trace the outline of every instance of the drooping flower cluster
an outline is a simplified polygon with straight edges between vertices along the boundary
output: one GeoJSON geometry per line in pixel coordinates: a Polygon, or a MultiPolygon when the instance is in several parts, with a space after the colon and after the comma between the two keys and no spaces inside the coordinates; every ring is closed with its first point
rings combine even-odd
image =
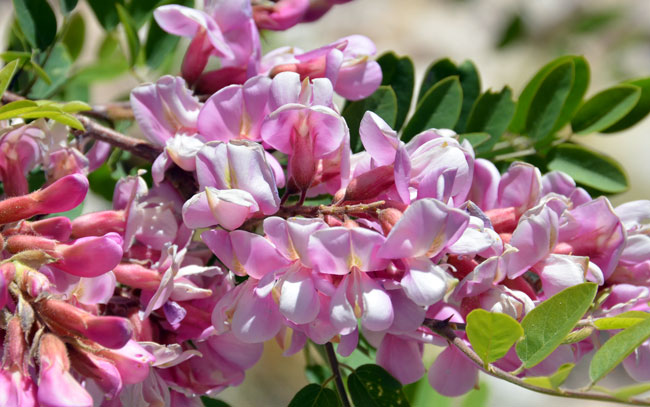
{"type": "MultiPolygon", "coordinates": [[[[265,340],[276,338],[288,355],[300,351],[309,340],[317,344],[338,342],[337,353],[349,356],[362,336],[377,349],[376,361],[404,384],[419,380],[427,372],[422,360],[425,343],[446,347],[428,370],[429,383],[445,396],[461,395],[476,385],[478,367],[424,324],[425,319],[461,323],[477,307],[521,319],[538,304],[566,288],[591,280],[599,285],[603,300],[592,316],[611,316],[630,310],[648,311],[650,201],[632,202],[613,209],[605,197],[594,199],[563,172],[542,173],[531,164],[515,163],[502,175],[490,161],[476,158],[471,144],[447,129],[426,129],[405,143],[376,113],[366,112],[358,129],[365,152],[351,153],[349,128],[333,99],[334,92],[353,100],[370,95],[381,83],[381,69],[371,59],[375,47],[366,37],[352,36],[307,53],[286,47],[261,56],[258,29],[284,29],[318,17],[337,1],[281,1],[271,2],[207,1],[204,12],[175,5],[159,7],[154,16],[166,31],[192,38],[180,77],[168,76],[132,91],[131,104],[143,136],[163,151],[152,165],[153,186],[138,175],[119,180],[114,192],[112,209],[75,218],[41,216],[73,209],[84,199],[89,185],[84,174],[100,165],[109,153],[106,145],[97,142],[90,150],[68,146],[64,129],[39,122],[8,129],[0,139],[0,177],[7,198],[0,202],[0,227],[3,258],[0,268],[3,350],[0,372],[0,406],[100,406],[200,405],[199,398],[242,383],[245,371],[259,361],[265,340]],[[38,164],[47,171],[48,186],[29,194],[26,174],[38,164]],[[174,187],[172,167],[185,171],[195,183],[194,195],[184,196],[174,187]],[[219,58],[221,68],[204,73],[210,55],[219,58]],[[203,104],[186,85],[198,92],[212,94],[203,104]],[[331,197],[329,205],[311,203],[323,194],[331,197]]],[[[558,348],[549,358],[520,375],[548,375],[564,362],[581,358],[598,343],[590,338],[558,348]]],[[[624,361],[625,368],[635,380],[648,380],[649,342],[624,361]]],[[[522,364],[513,351],[495,364],[510,371],[522,364]]]]}

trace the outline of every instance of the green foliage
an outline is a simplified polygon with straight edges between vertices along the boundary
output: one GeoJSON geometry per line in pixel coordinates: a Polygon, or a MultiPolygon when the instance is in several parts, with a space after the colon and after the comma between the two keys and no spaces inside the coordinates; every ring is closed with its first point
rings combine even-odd
{"type": "Polygon", "coordinates": [[[567,363],[560,366],[556,372],[549,376],[535,376],[527,377],[523,379],[526,383],[537,386],[552,389],[558,389],[566,380],[572,371],[576,364],[571,363],[567,363]]]}
{"type": "Polygon", "coordinates": [[[100,24],[102,25],[105,30],[109,31],[115,28],[120,21],[118,13],[117,5],[124,6],[124,0],[87,0],[95,15],[100,24]]]}
{"type": "Polygon", "coordinates": [[[401,384],[384,369],[378,365],[370,364],[366,364],[358,368],[348,376],[347,382],[349,393],[355,406],[361,406],[375,407],[387,406],[409,406],[409,403],[403,391],[401,384]]]}
{"type": "Polygon", "coordinates": [[[579,135],[587,134],[600,131],[608,128],[616,123],[624,117],[635,107],[641,96],[641,88],[633,85],[619,85],[600,92],[585,102],[576,113],[571,122],[573,132],[579,135]]]}
{"type": "Polygon", "coordinates": [[[302,388],[293,398],[289,403],[289,407],[336,407],[341,405],[340,399],[335,391],[326,387],[323,387],[317,384],[311,383],[302,388]]]}
{"type": "Polygon", "coordinates": [[[0,71],[0,95],[4,93],[9,85],[16,71],[18,64],[19,60],[17,59],[10,62],[3,67],[0,71]]]}
{"type": "Polygon", "coordinates": [[[620,332],[612,337],[600,347],[593,357],[589,367],[589,377],[594,384],[604,377],[646,340],[650,337],[650,319],[646,319],[641,322],[634,325],[620,332]]]}
{"type": "Polygon", "coordinates": [[[353,152],[358,152],[363,150],[363,146],[359,134],[359,125],[366,111],[372,111],[381,117],[389,126],[393,127],[397,116],[398,107],[397,106],[397,97],[391,86],[381,86],[371,95],[365,99],[348,103],[343,110],[342,115],[345,119],[350,131],[350,144],[353,152]]]}
{"type": "Polygon", "coordinates": [[[231,406],[227,403],[221,400],[204,396],[200,398],[202,402],[205,407],[229,407],[231,406]]]}
{"type": "Polygon", "coordinates": [[[608,330],[625,329],[635,325],[650,317],[650,313],[639,311],[630,311],[611,317],[602,318],[592,321],[595,327],[600,330],[608,330]]]}
{"type": "Polygon", "coordinates": [[[136,64],[140,49],[140,42],[137,33],[137,28],[135,23],[125,8],[120,4],[116,4],[118,15],[124,29],[125,35],[126,35],[129,53],[129,62],[130,68],[136,64]]]}
{"type": "Polygon", "coordinates": [[[65,46],[58,42],[53,48],[51,53],[42,67],[50,81],[43,78],[37,81],[32,88],[29,94],[30,98],[38,99],[49,98],[63,86],[68,78],[70,68],[72,64],[72,60],[65,46]]]}
{"type": "Polygon", "coordinates": [[[636,124],[648,115],[650,111],[650,78],[640,78],[642,79],[633,80],[622,83],[639,87],[641,90],[641,94],[637,103],[631,111],[617,122],[605,129],[600,131],[604,133],[611,133],[624,130],[636,124]]]}
{"type": "Polygon", "coordinates": [[[393,127],[396,131],[400,130],[405,120],[408,113],[413,95],[415,83],[415,74],[413,61],[408,57],[398,57],[394,52],[388,52],[379,57],[377,60],[381,67],[383,76],[382,85],[390,86],[395,91],[397,102],[397,113],[393,127]]]}
{"type": "Polygon", "coordinates": [[[533,367],[539,363],[557,348],[589,308],[594,300],[597,290],[597,285],[593,283],[583,283],[563,290],[538,305],[525,316],[521,323],[524,330],[524,338],[516,346],[516,352],[526,368],[533,367]]]}
{"type": "Polygon", "coordinates": [[[60,0],[61,9],[65,14],[69,14],[77,6],[78,0],[60,0]]]}
{"type": "Polygon", "coordinates": [[[573,144],[563,144],[554,148],[551,152],[547,165],[550,170],[556,170],[565,172],[572,177],[578,182],[592,188],[609,193],[620,193],[625,191],[628,187],[629,182],[625,173],[620,164],[611,158],[582,146],[573,144]]]}
{"type": "Polygon", "coordinates": [[[57,23],[55,15],[47,0],[13,0],[14,8],[19,26],[27,41],[34,47],[44,50],[50,46],[55,40],[57,29],[57,23]]]}
{"type": "Polygon", "coordinates": [[[490,138],[481,144],[477,152],[490,151],[506,130],[514,114],[516,106],[511,97],[511,91],[508,87],[504,87],[500,92],[495,93],[488,91],[482,94],[476,102],[469,116],[465,130],[468,132],[484,132],[490,135],[490,138]]]}
{"type": "Polygon", "coordinates": [[[83,130],[83,125],[71,114],[81,110],[87,110],[87,105],[83,108],[77,109],[79,102],[70,102],[74,104],[66,108],[66,105],[47,101],[41,101],[37,102],[29,100],[22,100],[9,103],[0,108],[0,120],[5,120],[14,118],[29,119],[46,118],[54,120],[76,129],[83,130]]]}
{"type": "Polygon", "coordinates": [[[474,350],[481,358],[486,366],[491,363],[504,357],[509,350],[522,336],[524,332],[520,324],[507,314],[489,312],[482,309],[474,309],[467,317],[467,322],[466,333],[471,344],[474,350]]]}
{"type": "Polygon", "coordinates": [[[404,128],[402,135],[402,140],[406,142],[412,139],[415,135],[424,130],[431,128],[453,128],[458,120],[462,106],[463,94],[459,79],[456,75],[442,80],[429,89],[417,106],[413,115],[404,128]]]}
{"type": "Polygon", "coordinates": [[[64,28],[64,34],[62,38],[62,42],[65,46],[72,61],[76,60],[82,51],[85,38],[85,23],[81,13],[75,13],[69,17],[69,21],[64,28]]]}

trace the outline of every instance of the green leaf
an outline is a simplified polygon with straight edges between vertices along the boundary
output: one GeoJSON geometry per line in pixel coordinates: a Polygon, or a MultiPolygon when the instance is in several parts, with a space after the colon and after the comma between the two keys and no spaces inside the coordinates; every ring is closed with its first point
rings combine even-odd
{"type": "Polygon", "coordinates": [[[92,107],[86,103],[81,101],[71,101],[61,105],[61,110],[66,113],[77,113],[83,111],[87,111],[92,110],[92,107]]]}
{"type": "Polygon", "coordinates": [[[63,44],[57,43],[54,47],[47,61],[44,65],[43,68],[50,79],[51,83],[48,83],[44,80],[40,80],[36,82],[29,94],[30,98],[40,99],[48,97],[59,89],[67,80],[72,61],[65,46],[63,44]]]}
{"type": "Polygon", "coordinates": [[[459,142],[462,142],[464,140],[468,140],[472,146],[476,149],[481,146],[485,143],[489,141],[491,137],[490,134],[482,132],[478,132],[476,133],[465,133],[459,135],[459,142]]]}
{"type": "Polygon", "coordinates": [[[69,14],[72,10],[73,11],[76,6],[78,2],[78,0],[60,0],[61,8],[61,9],[65,14],[69,14]]]}
{"type": "MultiPolygon", "coordinates": [[[[510,132],[523,134],[526,130],[527,117],[531,108],[531,103],[538,92],[541,84],[547,74],[560,65],[573,60],[576,67],[582,64],[575,59],[582,57],[568,56],[563,56],[550,62],[540,69],[527,84],[521,93],[517,101],[517,107],[513,118],[509,126],[510,132]]],[[[573,80],[577,84],[581,81],[573,80]]],[[[583,76],[581,75],[573,75],[576,76],[583,76]]]]}
{"type": "Polygon", "coordinates": [[[469,60],[465,60],[462,64],[458,66],[459,78],[462,90],[463,97],[461,111],[458,121],[454,129],[458,132],[470,132],[466,128],[466,123],[476,101],[480,94],[481,90],[480,76],[473,62],[469,60]]]}
{"type": "Polygon", "coordinates": [[[36,55],[37,54],[33,53],[30,58],[30,66],[34,71],[36,75],[46,83],[46,84],[51,85],[52,81],[48,74],[47,73],[40,65],[35,59],[36,55]]]}
{"type": "Polygon", "coordinates": [[[412,139],[415,135],[424,130],[432,128],[453,128],[457,121],[461,111],[463,95],[461,86],[458,77],[454,76],[442,80],[432,87],[418,104],[415,112],[404,128],[402,136],[402,141],[407,142],[412,139]]]}
{"type": "Polygon", "coordinates": [[[650,319],[646,319],[641,322],[616,334],[603,344],[594,355],[589,366],[589,376],[593,384],[596,383],[605,376],[619,364],[639,346],[650,337],[650,319]]]}
{"type": "Polygon", "coordinates": [[[417,103],[419,104],[425,95],[429,90],[432,87],[441,80],[451,76],[460,76],[458,69],[455,64],[450,59],[446,58],[437,61],[431,64],[426,71],[418,94],[417,103]]]}
{"type": "Polygon", "coordinates": [[[341,402],[336,392],[326,387],[323,387],[317,384],[312,383],[302,388],[293,398],[289,403],[289,407],[333,407],[340,406],[341,402]]]}
{"type": "Polygon", "coordinates": [[[632,110],[639,100],[641,95],[641,88],[633,85],[618,85],[600,92],[585,102],[576,113],[571,122],[573,132],[580,135],[601,131],[611,126],[620,120],[632,110]]]}
{"type": "Polygon", "coordinates": [[[4,94],[8,87],[16,71],[19,62],[20,61],[16,59],[6,64],[0,71],[0,95],[4,94]]]}
{"type": "Polygon", "coordinates": [[[397,102],[397,113],[394,126],[394,130],[399,131],[403,124],[409,111],[414,90],[415,79],[414,66],[413,61],[407,56],[399,58],[392,52],[381,55],[377,60],[381,67],[383,75],[382,85],[390,85],[396,94],[397,102]]]}
{"type": "Polygon", "coordinates": [[[320,384],[324,382],[327,378],[331,376],[331,370],[326,367],[322,365],[307,365],[305,368],[305,375],[310,383],[320,384]]]}
{"type": "Polygon", "coordinates": [[[120,4],[116,4],[116,6],[120,20],[124,29],[127,40],[129,51],[129,63],[131,67],[135,65],[140,49],[140,42],[137,33],[137,28],[133,20],[126,9],[120,4]]]}
{"type": "Polygon", "coordinates": [[[570,60],[555,67],[543,78],[536,93],[531,102],[526,123],[526,132],[534,141],[541,141],[551,134],[562,113],[562,109],[567,99],[572,88],[575,68],[574,62],[570,60]]]}
{"type": "Polygon", "coordinates": [[[484,362],[485,366],[505,356],[508,351],[523,334],[523,330],[519,323],[507,314],[489,312],[482,309],[474,309],[467,317],[467,322],[466,333],[471,344],[475,351],[481,358],[484,362]]]}
{"type": "Polygon", "coordinates": [[[468,132],[483,132],[487,133],[491,136],[489,142],[483,144],[478,152],[486,152],[491,150],[493,146],[497,143],[507,128],[514,114],[516,105],[511,97],[511,91],[508,87],[504,87],[500,92],[496,93],[489,91],[482,94],[476,102],[469,116],[465,130],[468,132]]]}
{"type": "Polygon", "coordinates": [[[38,106],[36,102],[28,100],[20,100],[18,101],[14,101],[0,107],[0,120],[6,120],[12,118],[17,117],[24,113],[32,111],[38,108],[38,106]]]}
{"type": "Polygon", "coordinates": [[[80,54],[83,47],[85,36],[85,23],[81,13],[76,13],[71,16],[67,25],[64,29],[64,35],[61,42],[65,45],[72,62],[76,60],[80,54]]]}
{"type": "Polygon", "coordinates": [[[342,115],[345,119],[350,131],[350,145],[354,153],[364,150],[359,134],[359,126],[364,114],[368,111],[372,111],[381,117],[392,128],[394,125],[397,113],[397,101],[395,93],[390,86],[380,86],[374,93],[367,98],[349,103],[343,110],[342,115]]]}
{"type": "Polygon", "coordinates": [[[608,193],[621,193],[628,189],[628,183],[627,176],[620,164],[611,158],[600,153],[590,150],[583,146],[565,143],[556,147],[551,151],[550,158],[547,164],[548,169],[562,171],[568,174],[576,181],[589,187],[608,193]]]}
{"type": "Polygon", "coordinates": [[[30,59],[32,55],[31,53],[22,51],[6,51],[1,53],[0,54],[0,58],[5,61],[8,62],[15,60],[18,60],[19,62],[23,62],[30,59]]]}
{"type": "Polygon", "coordinates": [[[128,5],[128,13],[131,17],[135,24],[137,28],[140,28],[151,16],[154,9],[159,5],[172,3],[174,2],[155,0],[132,0],[128,5]]]}
{"type": "Polygon", "coordinates": [[[150,27],[147,36],[144,49],[146,65],[153,69],[156,69],[162,65],[169,56],[173,54],[180,39],[180,37],[169,34],[160,28],[154,18],[151,18],[150,27]]]}
{"type": "Polygon", "coordinates": [[[354,405],[367,407],[396,406],[409,406],[409,403],[402,389],[402,384],[380,366],[372,364],[368,364],[358,367],[354,372],[349,375],[347,383],[349,393],[354,405]]]}
{"type": "Polygon", "coordinates": [[[574,69],[573,84],[564,104],[560,116],[557,120],[554,127],[554,132],[560,129],[565,125],[570,122],[576,111],[582,102],[582,100],[587,90],[590,80],[590,69],[588,63],[584,57],[581,56],[571,57],[574,64],[574,69]]]}
{"type": "Polygon", "coordinates": [[[124,5],[124,0],[87,0],[94,13],[98,20],[105,30],[109,31],[115,28],[119,22],[118,12],[116,6],[117,4],[124,5]]]}
{"type": "Polygon", "coordinates": [[[69,218],[70,220],[74,220],[82,214],[84,206],[85,206],[85,200],[78,205],[74,208],[70,210],[63,212],[55,213],[46,215],[44,218],[48,218],[57,217],[61,216],[69,218]]]}
{"type": "Polygon", "coordinates": [[[201,399],[202,402],[205,407],[229,407],[231,406],[227,403],[221,400],[205,396],[202,396],[201,399]]]}
{"type": "Polygon", "coordinates": [[[489,399],[490,393],[488,390],[488,386],[487,382],[479,382],[479,387],[473,389],[464,396],[462,400],[461,407],[490,407],[489,399]]]}
{"type": "Polygon", "coordinates": [[[428,407],[432,406],[439,407],[449,407],[454,398],[447,397],[440,394],[433,389],[429,383],[425,374],[421,379],[414,383],[403,386],[403,391],[412,407],[428,407]]]}
{"type": "Polygon", "coordinates": [[[609,127],[600,131],[603,133],[611,133],[624,130],[636,124],[648,115],[650,111],[650,77],[624,82],[624,84],[633,85],[639,87],[641,90],[641,95],[637,103],[631,111],[621,119],[609,127]]]}
{"type": "Polygon", "coordinates": [[[595,329],[591,326],[587,326],[578,330],[570,332],[564,339],[561,344],[571,344],[579,342],[586,339],[592,334],[595,329]]]}
{"type": "Polygon", "coordinates": [[[57,30],[57,23],[55,15],[47,0],[13,0],[16,17],[19,25],[26,39],[33,47],[44,50],[54,42],[57,30]]]}
{"type": "Polygon", "coordinates": [[[640,383],[617,389],[613,392],[611,394],[615,397],[622,400],[629,400],[630,398],[650,391],[650,383],[640,383]]]}
{"type": "Polygon", "coordinates": [[[625,329],[635,325],[645,320],[644,319],[638,318],[628,318],[612,317],[610,318],[602,318],[598,319],[593,322],[596,327],[600,330],[616,330],[625,329]]]}
{"type": "Polygon", "coordinates": [[[549,376],[545,376],[527,377],[523,379],[526,383],[541,387],[552,389],[556,389],[564,383],[575,366],[575,364],[571,363],[567,363],[560,366],[556,372],[549,376]]]}
{"type": "Polygon", "coordinates": [[[497,48],[504,48],[509,45],[525,37],[525,33],[523,21],[519,14],[516,13],[511,15],[509,19],[502,29],[501,34],[497,43],[497,48]]]}
{"type": "Polygon", "coordinates": [[[516,346],[516,352],[526,368],[530,368],[538,364],[558,347],[567,335],[575,326],[589,308],[597,292],[597,285],[593,283],[583,283],[565,289],[538,305],[525,316],[521,323],[524,330],[524,338],[516,346]]]}

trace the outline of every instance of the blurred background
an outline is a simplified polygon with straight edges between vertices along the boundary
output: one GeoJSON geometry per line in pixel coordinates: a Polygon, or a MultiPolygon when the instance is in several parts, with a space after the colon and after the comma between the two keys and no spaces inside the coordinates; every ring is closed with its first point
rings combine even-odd
{"type": "MultiPolygon", "coordinates": [[[[297,26],[285,32],[264,34],[264,50],[290,44],[308,51],[347,35],[360,34],[368,36],[377,44],[378,55],[391,50],[400,55],[409,55],[415,62],[418,83],[430,62],[447,57],[458,63],[471,58],[480,72],[483,89],[499,90],[507,83],[516,97],[539,68],[555,57],[566,54],[584,55],[591,65],[591,84],[586,97],[623,80],[650,76],[650,3],[646,0],[554,0],[536,1],[514,0],[357,0],[335,7],[319,21],[297,26]]],[[[268,342],[261,362],[247,373],[246,381],[239,387],[226,390],[217,396],[233,406],[283,406],[302,387],[308,383],[304,370],[305,361],[302,353],[286,358],[281,356],[281,348],[274,342],[268,342]]],[[[582,137],[580,141],[616,158],[627,170],[631,187],[629,191],[611,198],[614,205],[630,200],[650,198],[650,141],[650,120],[646,119],[630,130],[612,135],[594,135],[582,137]]],[[[520,406],[524,403],[529,407],[557,403],[561,405],[606,406],[606,403],[549,398],[482,375],[480,389],[461,399],[453,400],[437,395],[430,390],[421,394],[417,406],[520,406]]],[[[155,81],[159,71],[113,72],[106,66],[103,75],[88,88],[91,103],[101,103],[127,98],[129,90],[142,81],[155,81]]],[[[94,62],[106,43],[99,25],[91,11],[83,3],[79,9],[85,20],[86,34],[80,56],[74,65],[81,72],[94,62]]],[[[12,18],[11,0],[0,0],[0,44],[7,42],[12,18]]],[[[616,387],[627,383],[626,374],[620,371],[609,376],[607,386],[616,387]]],[[[165,69],[176,74],[187,43],[181,42],[177,56],[165,69]]],[[[585,385],[574,378],[587,377],[585,366],[578,366],[567,383],[574,387],[585,385]]],[[[98,197],[92,206],[87,204],[85,211],[101,209],[110,205],[98,197]]],[[[436,349],[427,349],[427,366],[435,359],[436,349]]]]}

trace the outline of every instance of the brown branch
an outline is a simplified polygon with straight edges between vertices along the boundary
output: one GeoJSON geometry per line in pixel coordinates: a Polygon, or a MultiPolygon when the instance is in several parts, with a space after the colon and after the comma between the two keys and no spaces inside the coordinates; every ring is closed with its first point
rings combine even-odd
{"type": "Polygon", "coordinates": [[[622,400],[606,394],[587,393],[578,391],[555,389],[551,389],[530,384],[526,382],[522,379],[489,363],[487,369],[484,368],[484,363],[478,354],[459,337],[455,333],[451,326],[451,322],[429,319],[425,319],[423,325],[427,327],[437,334],[441,336],[463,353],[481,370],[490,375],[529,390],[553,396],[580,399],[601,401],[633,405],[646,406],[650,406],[650,402],[636,399],[622,400]]]}

